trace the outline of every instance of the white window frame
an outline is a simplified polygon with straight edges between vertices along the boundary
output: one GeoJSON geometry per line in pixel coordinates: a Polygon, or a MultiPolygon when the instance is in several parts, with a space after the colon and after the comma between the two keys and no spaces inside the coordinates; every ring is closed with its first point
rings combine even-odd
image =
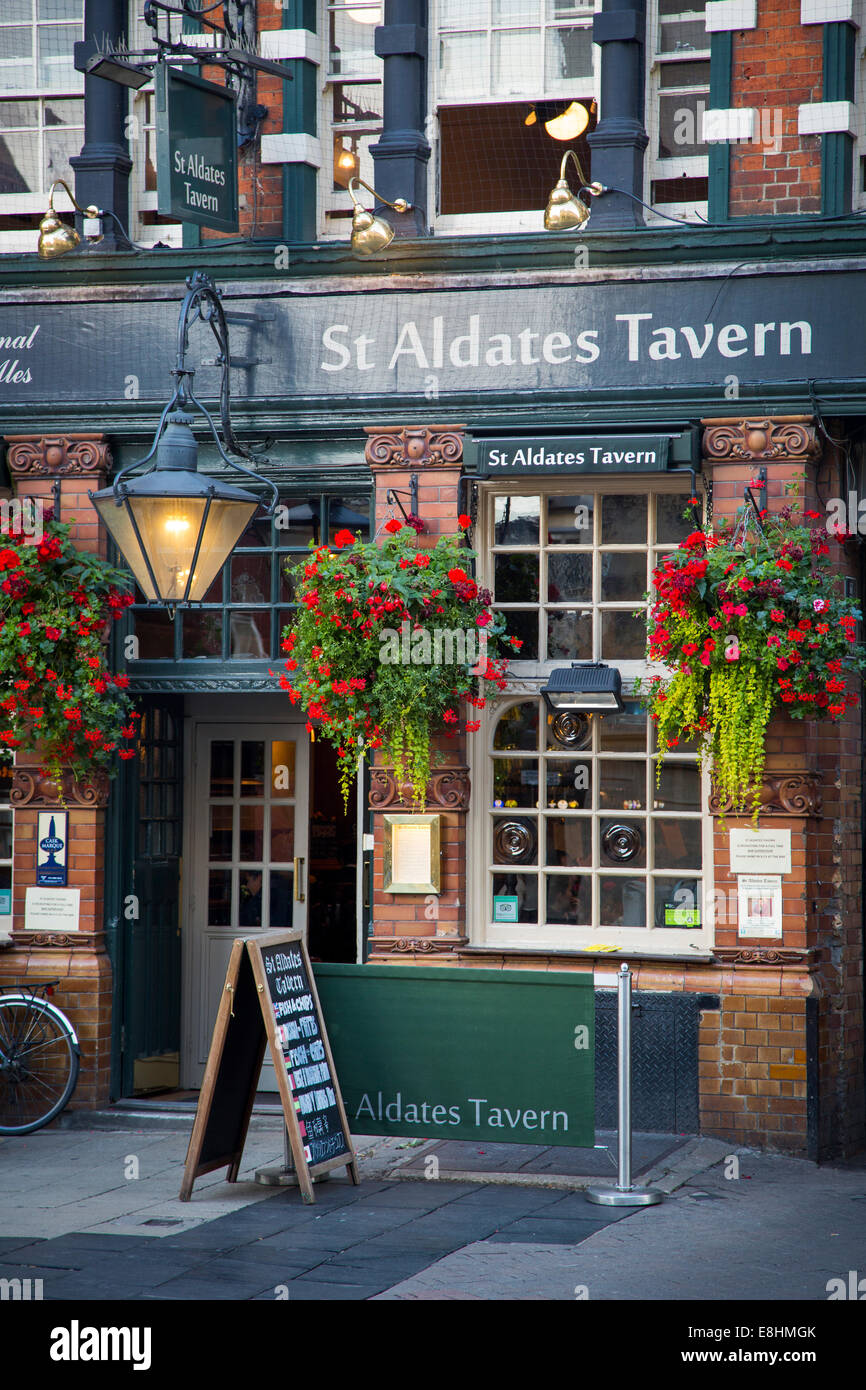
{"type": "MultiPolygon", "coordinates": [[[[14,65],[26,60],[0,58],[0,97],[28,99],[35,95],[42,95],[83,97],[84,87],[84,74],[75,72],[75,81],[68,80],[58,83],[39,83],[39,31],[70,26],[80,22],[81,28],[79,38],[83,38],[83,2],[81,21],[68,19],[56,20],[37,20],[37,0],[31,0],[32,16],[29,27],[27,21],[4,21],[0,6],[0,55],[3,51],[2,39],[4,30],[30,27],[32,31],[32,59],[34,75],[32,87],[18,88],[7,88],[3,83],[3,64],[14,65]]],[[[60,55],[65,66],[69,64],[72,55],[60,55]]]]}
{"type": "MultiPolygon", "coordinates": [[[[335,124],[333,116],[334,88],[338,85],[359,85],[378,87],[380,98],[383,90],[383,62],[378,58],[378,76],[369,72],[332,73],[330,69],[330,16],[333,12],[353,9],[379,11],[377,23],[382,24],[383,2],[377,5],[374,0],[360,0],[354,5],[348,0],[326,1],[319,10],[322,36],[322,81],[318,123],[321,134],[322,164],[317,181],[318,193],[317,223],[321,240],[348,241],[351,225],[350,217],[333,217],[328,214],[351,212],[353,205],[347,190],[333,188],[333,156],[335,141],[341,135],[381,133],[381,122],[361,121],[335,124]]],[[[371,22],[369,29],[371,53],[375,26],[371,22]]],[[[366,181],[372,183],[374,179],[361,171],[366,181]]],[[[368,195],[361,190],[362,199],[368,199],[368,195]]]]}
{"type": "MultiPolygon", "coordinates": [[[[473,795],[467,830],[467,889],[470,944],[495,951],[509,948],[539,952],[584,950],[602,944],[647,957],[709,953],[714,935],[713,819],[707,809],[711,786],[708,770],[701,776],[701,825],[702,867],[699,875],[681,871],[680,878],[701,878],[701,926],[696,928],[548,926],[541,920],[545,910],[539,894],[539,923],[492,923],[490,905],[491,877],[494,871],[490,842],[493,799],[493,772],[492,741],[498,719],[508,707],[537,697],[551,670],[566,663],[566,658],[548,662],[511,660],[507,690],[479,713],[480,728],[470,741],[469,762],[473,795]]],[[[558,495],[595,491],[607,496],[640,492],[684,494],[683,476],[638,475],[612,477],[564,476],[541,485],[538,481],[516,479],[479,485],[478,525],[479,585],[493,588],[493,499],[500,495],[558,495]]],[[[664,667],[642,661],[619,661],[623,692],[628,694],[636,678],[666,673],[664,667]]],[[[525,808],[523,814],[538,816],[538,864],[527,868],[543,875],[543,807],[536,812],[525,808]]],[[[674,880],[676,871],[640,869],[637,874],[674,880]]],[[[689,756],[669,753],[665,762],[693,762],[689,756]]],[[[669,543],[655,549],[653,562],[675,547],[669,543]]],[[[648,826],[654,814],[651,805],[639,814],[648,826]]],[[[605,867],[603,873],[628,877],[628,871],[605,867]]],[[[595,622],[595,651],[599,651],[600,623],[595,622]]],[[[635,758],[653,760],[655,755],[635,753],[635,758]]],[[[602,869],[587,870],[598,880],[602,869]]],[[[539,591],[538,607],[544,607],[544,595],[539,591]]],[[[632,611],[638,604],[621,604],[632,611]]],[[[522,866],[515,865],[512,872],[519,874],[522,866]]]]}
{"type": "MultiPolygon", "coordinates": [[[[541,74],[537,85],[531,84],[525,95],[510,93],[504,96],[439,97],[439,0],[431,0],[430,10],[428,80],[428,136],[431,146],[431,157],[428,168],[428,206],[431,210],[429,221],[438,233],[445,235],[474,235],[491,233],[539,232],[543,230],[544,207],[528,210],[475,214],[439,214],[439,110],[452,107],[515,104],[562,99],[563,93],[542,91],[546,33],[548,29],[569,28],[579,24],[591,29],[593,13],[601,10],[602,0],[589,0],[585,5],[575,6],[575,13],[560,20],[547,20],[547,0],[537,0],[539,11],[538,25],[519,24],[497,25],[492,23],[492,0],[490,0],[489,21],[483,30],[490,38],[494,32],[538,27],[541,32],[540,52],[541,74]]],[[[601,49],[593,44],[591,91],[575,90],[574,98],[599,97],[601,49]]],[[[492,88],[492,38],[487,47],[489,84],[492,88]]],[[[442,30],[443,34],[456,32],[479,33],[480,29],[442,30]]]]}
{"type": "MultiPolygon", "coordinates": [[[[645,164],[645,202],[652,204],[653,182],[683,178],[709,178],[709,154],[677,158],[663,158],[658,155],[661,98],[678,95],[678,88],[661,88],[661,71],[680,63],[710,62],[710,34],[706,35],[706,46],[702,49],[662,52],[660,46],[661,19],[658,0],[649,0],[647,8],[647,61],[645,122],[649,141],[645,164]]],[[[674,204],[665,203],[663,210],[667,215],[697,222],[708,218],[708,200],[685,200],[674,204]]],[[[698,22],[699,10],[689,7],[689,0],[683,0],[683,10],[677,14],[663,16],[665,24],[679,20],[698,22]]],[[[666,219],[647,211],[646,220],[649,225],[665,225],[666,219]]],[[[682,95],[691,95],[696,88],[683,85],[682,95]]],[[[696,131],[700,134],[701,118],[700,106],[696,131]]],[[[709,84],[704,108],[709,108],[709,84]]],[[[690,0],[693,6],[698,0],[690,0]]]]}

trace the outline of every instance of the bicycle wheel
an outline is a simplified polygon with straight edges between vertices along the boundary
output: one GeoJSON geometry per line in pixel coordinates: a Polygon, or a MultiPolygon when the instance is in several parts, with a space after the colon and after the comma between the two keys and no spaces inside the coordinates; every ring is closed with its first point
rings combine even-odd
{"type": "Polygon", "coordinates": [[[0,996],[0,1135],[21,1135],[30,1133],[47,1124],[61,1112],[73,1093],[78,1077],[80,1060],[76,1036],[68,1021],[56,1007],[47,1001],[22,994],[0,996]]]}

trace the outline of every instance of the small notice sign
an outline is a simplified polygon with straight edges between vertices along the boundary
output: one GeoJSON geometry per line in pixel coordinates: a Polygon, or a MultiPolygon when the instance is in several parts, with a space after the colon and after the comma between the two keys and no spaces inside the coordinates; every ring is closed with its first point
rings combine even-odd
{"type": "Polygon", "coordinates": [[[738,937],[782,938],[782,880],[780,875],[740,875],[737,880],[738,886],[738,937]]]}
{"type": "Polygon", "coordinates": [[[75,932],[79,931],[80,907],[80,888],[27,887],[25,894],[25,929],[46,932],[75,932]]]}
{"type": "Polygon", "coordinates": [[[791,874],[791,829],[756,830],[739,828],[730,830],[730,869],[733,874],[763,873],[778,874],[791,874]]]}
{"type": "Polygon", "coordinates": [[[37,886],[54,887],[65,887],[67,883],[67,872],[68,812],[56,812],[38,812],[37,821],[37,867],[36,872],[37,886]]]}

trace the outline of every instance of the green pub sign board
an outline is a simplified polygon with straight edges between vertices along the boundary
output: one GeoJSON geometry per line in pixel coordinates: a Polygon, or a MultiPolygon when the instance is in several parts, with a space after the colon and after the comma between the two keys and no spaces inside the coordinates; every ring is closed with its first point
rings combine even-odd
{"type": "Polygon", "coordinates": [[[562,1146],[591,1147],[594,1143],[594,991],[592,973],[328,964],[316,964],[314,971],[350,1128],[353,1133],[562,1146]]]}
{"type": "Polygon", "coordinates": [[[179,72],[162,63],[157,65],[155,75],[156,95],[158,213],[218,230],[238,232],[237,146],[236,98],[234,93],[191,74],[179,72]]]}
{"type": "Polygon", "coordinates": [[[654,472],[667,470],[670,444],[669,436],[597,436],[513,437],[477,440],[477,466],[479,475],[492,477],[501,475],[539,477],[555,474],[604,474],[640,471],[654,472]]]}

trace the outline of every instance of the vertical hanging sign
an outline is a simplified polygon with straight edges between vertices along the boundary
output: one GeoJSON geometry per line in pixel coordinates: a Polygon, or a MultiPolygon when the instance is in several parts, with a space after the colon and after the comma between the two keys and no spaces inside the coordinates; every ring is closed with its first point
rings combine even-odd
{"type": "Polygon", "coordinates": [[[160,62],[155,68],[158,209],[160,214],[227,232],[238,232],[237,145],[236,97],[233,92],[191,74],[175,70],[160,62]]]}

